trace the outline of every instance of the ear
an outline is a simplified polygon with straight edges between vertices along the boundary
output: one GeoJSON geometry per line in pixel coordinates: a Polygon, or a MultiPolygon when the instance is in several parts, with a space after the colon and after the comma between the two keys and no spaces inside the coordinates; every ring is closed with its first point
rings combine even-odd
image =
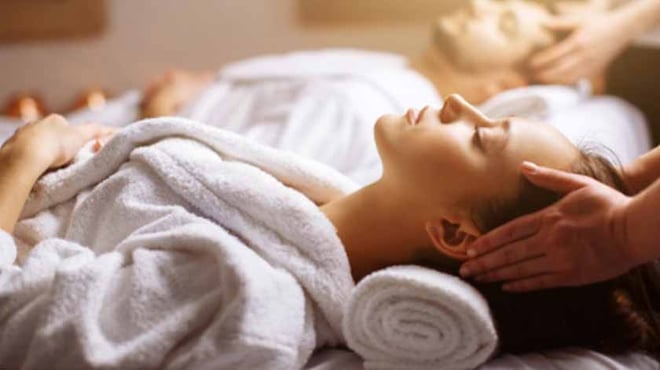
{"type": "Polygon", "coordinates": [[[444,255],[460,260],[467,260],[467,249],[476,239],[481,234],[471,220],[455,218],[452,219],[444,218],[438,221],[430,221],[426,223],[426,230],[435,248],[444,255]]]}

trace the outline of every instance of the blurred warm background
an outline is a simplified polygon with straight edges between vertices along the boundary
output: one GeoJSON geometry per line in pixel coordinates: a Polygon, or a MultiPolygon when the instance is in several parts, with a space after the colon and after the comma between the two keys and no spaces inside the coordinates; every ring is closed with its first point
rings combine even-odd
{"type": "Polygon", "coordinates": [[[4,41],[0,41],[0,100],[5,100],[15,92],[23,90],[39,94],[52,110],[66,109],[83,89],[98,87],[117,93],[129,88],[141,86],[151,77],[173,66],[193,69],[204,68],[217,68],[226,62],[254,55],[299,49],[343,46],[392,51],[402,53],[415,53],[427,41],[429,22],[437,11],[451,7],[457,1],[415,0],[325,0],[197,0],[193,1],[71,0],[0,0],[0,35],[4,41]],[[18,24],[15,30],[8,29],[7,21],[13,19],[18,24]],[[100,22],[92,22],[90,18],[100,18],[100,22]]]}

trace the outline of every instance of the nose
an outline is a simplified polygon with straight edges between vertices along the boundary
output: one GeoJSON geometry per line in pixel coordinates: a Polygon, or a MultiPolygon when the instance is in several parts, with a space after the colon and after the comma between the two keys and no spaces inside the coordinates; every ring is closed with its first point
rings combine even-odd
{"type": "Polygon", "coordinates": [[[456,94],[452,94],[446,99],[440,114],[440,120],[444,123],[450,123],[460,119],[463,119],[479,126],[489,127],[497,125],[498,123],[490,119],[469,103],[462,97],[456,94]]]}

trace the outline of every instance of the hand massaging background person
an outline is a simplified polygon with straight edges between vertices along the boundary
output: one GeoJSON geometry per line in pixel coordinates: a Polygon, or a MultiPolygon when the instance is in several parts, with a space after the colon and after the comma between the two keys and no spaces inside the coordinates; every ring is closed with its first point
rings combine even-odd
{"type": "MultiPolygon", "coordinates": [[[[440,95],[459,94],[475,105],[503,91],[528,85],[533,77],[526,66],[529,58],[534,53],[555,43],[557,36],[543,25],[551,21],[552,13],[542,4],[523,0],[472,0],[454,12],[442,16],[433,24],[431,42],[422,53],[409,59],[409,66],[431,82],[440,95]]],[[[155,79],[146,90],[142,105],[142,117],[174,115],[185,105],[196,97],[207,86],[212,83],[212,74],[205,72],[170,71],[155,79]]]]}
{"type": "MultiPolygon", "coordinates": [[[[402,117],[385,115],[375,125],[375,137],[384,167],[383,177],[371,185],[321,206],[321,210],[335,226],[346,251],[355,281],[374,271],[395,264],[421,264],[455,274],[459,263],[467,256],[465,251],[479,235],[514,217],[540,209],[556,199],[555,194],[537,188],[524,180],[519,172],[520,162],[529,160],[554,168],[590,175],[612,186],[619,184],[615,168],[599,157],[582,153],[552,127],[522,119],[489,120],[458,96],[450,96],[440,111],[428,108],[409,112],[402,117]]],[[[657,288],[658,278],[651,265],[647,265],[618,279],[586,287],[517,295],[502,293],[498,286],[475,284],[489,302],[501,340],[501,351],[520,352],[567,346],[583,346],[604,351],[644,350],[657,356],[660,336],[653,306],[639,297],[640,290],[657,288]],[[644,281],[639,279],[639,271],[646,273],[644,281]]],[[[78,128],[69,126],[61,117],[54,116],[22,128],[0,151],[0,226],[11,232],[32,185],[44,170],[64,164],[86,140],[108,133],[99,127],[78,128]]]]}
{"type": "Polygon", "coordinates": [[[631,43],[649,29],[658,24],[660,20],[660,0],[628,0],[618,7],[609,11],[604,12],[588,13],[580,16],[566,15],[551,19],[546,24],[548,29],[558,32],[571,33],[566,39],[541,51],[532,58],[530,64],[535,80],[549,84],[572,84],[577,82],[582,78],[592,78],[597,75],[604,73],[610,63],[631,43]]]}

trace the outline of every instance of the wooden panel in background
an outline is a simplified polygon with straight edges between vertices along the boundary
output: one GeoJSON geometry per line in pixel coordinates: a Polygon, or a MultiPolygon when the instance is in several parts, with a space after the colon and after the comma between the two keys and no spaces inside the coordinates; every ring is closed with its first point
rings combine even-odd
{"type": "Polygon", "coordinates": [[[99,34],[103,31],[106,19],[106,14],[105,0],[0,0],[0,42],[17,42],[31,40],[58,39],[91,36],[99,34]]]}
{"type": "Polygon", "coordinates": [[[439,15],[460,5],[466,0],[298,0],[301,20],[305,23],[335,23],[358,22],[384,22],[429,21],[433,20],[439,15]]]}

